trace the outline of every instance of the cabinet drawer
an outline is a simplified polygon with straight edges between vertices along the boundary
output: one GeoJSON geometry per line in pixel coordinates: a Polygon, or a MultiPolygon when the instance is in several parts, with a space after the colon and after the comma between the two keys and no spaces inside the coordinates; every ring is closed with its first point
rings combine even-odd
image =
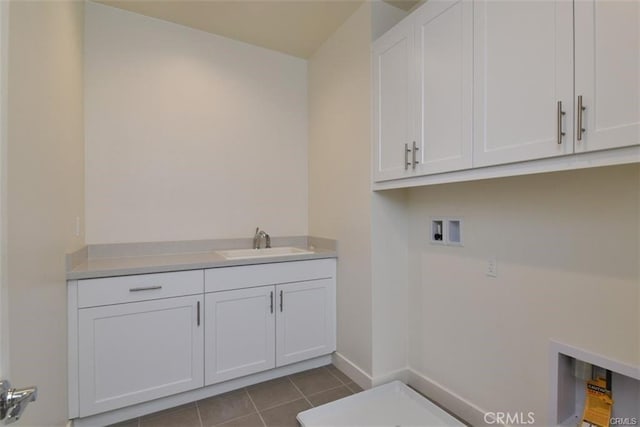
{"type": "Polygon", "coordinates": [[[82,280],[78,280],[78,308],[157,299],[203,293],[203,270],[198,270],[189,271],[149,274],[115,277],[82,280]]]}
{"type": "Polygon", "coordinates": [[[205,292],[212,292],[253,287],[260,286],[335,277],[336,259],[327,259],[300,261],[294,261],[277,263],[229,267],[223,267],[205,270],[205,292]]]}

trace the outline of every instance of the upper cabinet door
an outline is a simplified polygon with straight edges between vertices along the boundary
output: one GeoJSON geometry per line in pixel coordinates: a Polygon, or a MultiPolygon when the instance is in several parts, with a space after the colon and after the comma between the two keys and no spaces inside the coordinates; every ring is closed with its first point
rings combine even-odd
{"type": "Polygon", "coordinates": [[[573,152],[573,13],[572,2],[564,0],[550,1],[510,1],[476,0],[474,7],[474,166],[483,166],[556,156],[573,152]],[[557,102],[561,102],[561,109],[564,114],[560,114],[557,102]]]}
{"type": "Polygon", "coordinates": [[[591,1],[575,1],[575,67],[576,100],[581,95],[584,108],[582,115],[582,127],[584,131],[581,138],[577,129],[575,147],[576,152],[591,151],[640,144],[640,4],[637,0],[591,1]]]}
{"type": "Polygon", "coordinates": [[[415,19],[419,96],[417,116],[419,146],[423,149],[416,154],[421,161],[421,173],[435,173],[470,168],[472,164],[472,132],[473,60],[473,15],[472,2],[467,0],[431,0],[417,10],[415,19]]]}
{"type": "Polygon", "coordinates": [[[413,30],[410,20],[406,20],[397,25],[373,43],[373,52],[372,57],[373,63],[374,153],[374,181],[380,181],[403,177],[411,172],[414,168],[412,161],[412,152],[406,152],[405,147],[411,149],[414,141],[411,118],[413,113],[413,78],[414,74],[412,69],[413,57],[413,30]]]}

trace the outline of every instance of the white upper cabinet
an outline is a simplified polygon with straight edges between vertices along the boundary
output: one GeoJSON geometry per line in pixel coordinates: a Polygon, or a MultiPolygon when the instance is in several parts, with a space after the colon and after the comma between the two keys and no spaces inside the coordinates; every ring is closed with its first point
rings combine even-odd
{"type": "Polygon", "coordinates": [[[470,168],[472,164],[472,104],[473,88],[472,84],[473,14],[471,1],[430,0],[415,13],[415,33],[417,56],[418,83],[417,94],[417,137],[422,150],[416,153],[421,163],[420,168],[421,173],[435,173],[470,168]]]}
{"type": "Polygon", "coordinates": [[[580,118],[578,111],[576,117],[581,119],[584,132],[580,136],[576,126],[575,152],[582,152],[640,144],[640,2],[633,0],[604,1],[582,0],[575,2],[575,76],[576,106],[580,95],[584,109],[580,118]]]}
{"type": "Polygon", "coordinates": [[[430,0],[373,43],[373,83],[374,189],[384,189],[628,163],[640,162],[640,0],[430,0]]]}
{"type": "Polygon", "coordinates": [[[477,0],[474,4],[474,167],[542,158],[573,153],[573,15],[572,2],[564,0],[550,1],[511,1],[477,0]]]}
{"type": "Polygon", "coordinates": [[[471,168],[472,108],[472,45],[473,41],[472,24],[472,3],[465,0],[431,0],[373,43],[374,163],[374,180],[380,181],[462,169],[471,168]]]}
{"type": "Polygon", "coordinates": [[[410,175],[414,168],[412,152],[415,139],[412,120],[413,114],[413,58],[414,52],[413,29],[410,21],[402,21],[373,44],[373,110],[375,126],[373,130],[374,146],[374,176],[377,181],[399,178],[410,175]]]}

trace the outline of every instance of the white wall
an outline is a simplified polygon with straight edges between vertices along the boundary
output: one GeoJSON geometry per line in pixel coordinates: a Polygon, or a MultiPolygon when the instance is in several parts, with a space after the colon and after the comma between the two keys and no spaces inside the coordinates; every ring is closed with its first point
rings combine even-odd
{"type": "Polygon", "coordinates": [[[86,140],[86,181],[87,243],[101,243],[250,237],[257,225],[272,235],[307,235],[307,64],[304,60],[159,20],[89,2],[86,7],[85,82],[86,140]]]}
{"type": "Polygon", "coordinates": [[[370,56],[371,6],[366,2],[327,40],[309,60],[309,233],[314,235],[338,239],[339,247],[337,301],[338,328],[337,333],[337,348],[341,355],[370,375],[372,367],[371,332],[371,220],[370,197],[370,56]]]}
{"type": "Polygon", "coordinates": [[[640,166],[631,165],[444,185],[412,189],[409,194],[411,283],[409,298],[411,315],[409,349],[410,367],[485,411],[534,411],[538,425],[548,422],[549,340],[553,339],[635,365],[640,363],[640,277],[639,273],[640,185],[640,166]],[[428,225],[431,216],[454,216],[463,218],[464,247],[446,247],[429,244],[428,225]],[[485,276],[487,260],[496,255],[498,266],[498,278],[485,276]]]}
{"type": "Polygon", "coordinates": [[[372,383],[376,385],[395,379],[404,379],[403,374],[408,364],[408,328],[409,314],[408,305],[409,269],[408,258],[410,229],[407,208],[407,193],[403,190],[389,192],[381,192],[373,194],[371,207],[372,213],[372,242],[373,342],[373,360],[372,383]]]}
{"type": "Polygon", "coordinates": [[[83,3],[76,1],[12,1],[9,6],[9,24],[7,138],[8,171],[6,189],[8,235],[5,240],[7,256],[9,299],[10,372],[4,372],[15,387],[37,385],[39,389],[38,402],[30,404],[19,424],[27,426],[65,425],[67,417],[67,355],[65,253],[76,250],[84,244],[84,235],[75,236],[75,217],[83,217],[84,201],[83,174],[83,126],[82,81],[83,3]]]}
{"type": "MultiPolygon", "coordinates": [[[[338,353],[360,372],[365,383],[369,385],[375,372],[387,372],[406,367],[406,350],[397,351],[396,345],[401,343],[400,349],[406,348],[406,316],[388,318],[397,302],[406,308],[406,278],[399,292],[386,286],[386,277],[397,272],[394,268],[376,269],[375,264],[385,257],[383,265],[389,265],[385,256],[398,247],[396,238],[386,241],[372,239],[372,229],[389,225],[393,228],[398,202],[396,197],[372,197],[370,186],[371,148],[371,64],[370,45],[372,38],[384,32],[405,16],[406,12],[380,1],[364,3],[318,50],[309,60],[309,234],[333,238],[339,240],[338,287],[338,328],[337,333],[338,353]],[[380,284],[379,292],[375,294],[376,284],[380,284]],[[381,306],[387,307],[380,312],[375,312],[381,306]]],[[[404,242],[404,250],[393,254],[393,259],[403,253],[406,260],[407,237],[405,233],[398,237],[404,242]]]]}
{"type": "MultiPolygon", "coordinates": [[[[395,379],[402,379],[408,363],[408,284],[409,280],[408,257],[408,235],[410,231],[407,214],[407,196],[405,191],[400,190],[393,192],[380,192],[372,194],[371,203],[372,220],[371,225],[372,255],[372,356],[373,360],[372,373],[372,384],[375,385],[395,379]]],[[[407,12],[380,1],[372,2],[372,40],[376,39],[406,16],[407,12]]]]}

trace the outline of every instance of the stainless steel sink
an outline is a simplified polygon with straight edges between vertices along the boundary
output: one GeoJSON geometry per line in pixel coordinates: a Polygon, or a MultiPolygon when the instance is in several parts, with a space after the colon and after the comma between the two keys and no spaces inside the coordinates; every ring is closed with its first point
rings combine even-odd
{"type": "Polygon", "coordinates": [[[314,252],[306,249],[286,246],[287,247],[280,247],[257,249],[240,249],[216,251],[216,253],[227,259],[243,259],[260,258],[271,257],[292,256],[315,253],[314,252]]]}

